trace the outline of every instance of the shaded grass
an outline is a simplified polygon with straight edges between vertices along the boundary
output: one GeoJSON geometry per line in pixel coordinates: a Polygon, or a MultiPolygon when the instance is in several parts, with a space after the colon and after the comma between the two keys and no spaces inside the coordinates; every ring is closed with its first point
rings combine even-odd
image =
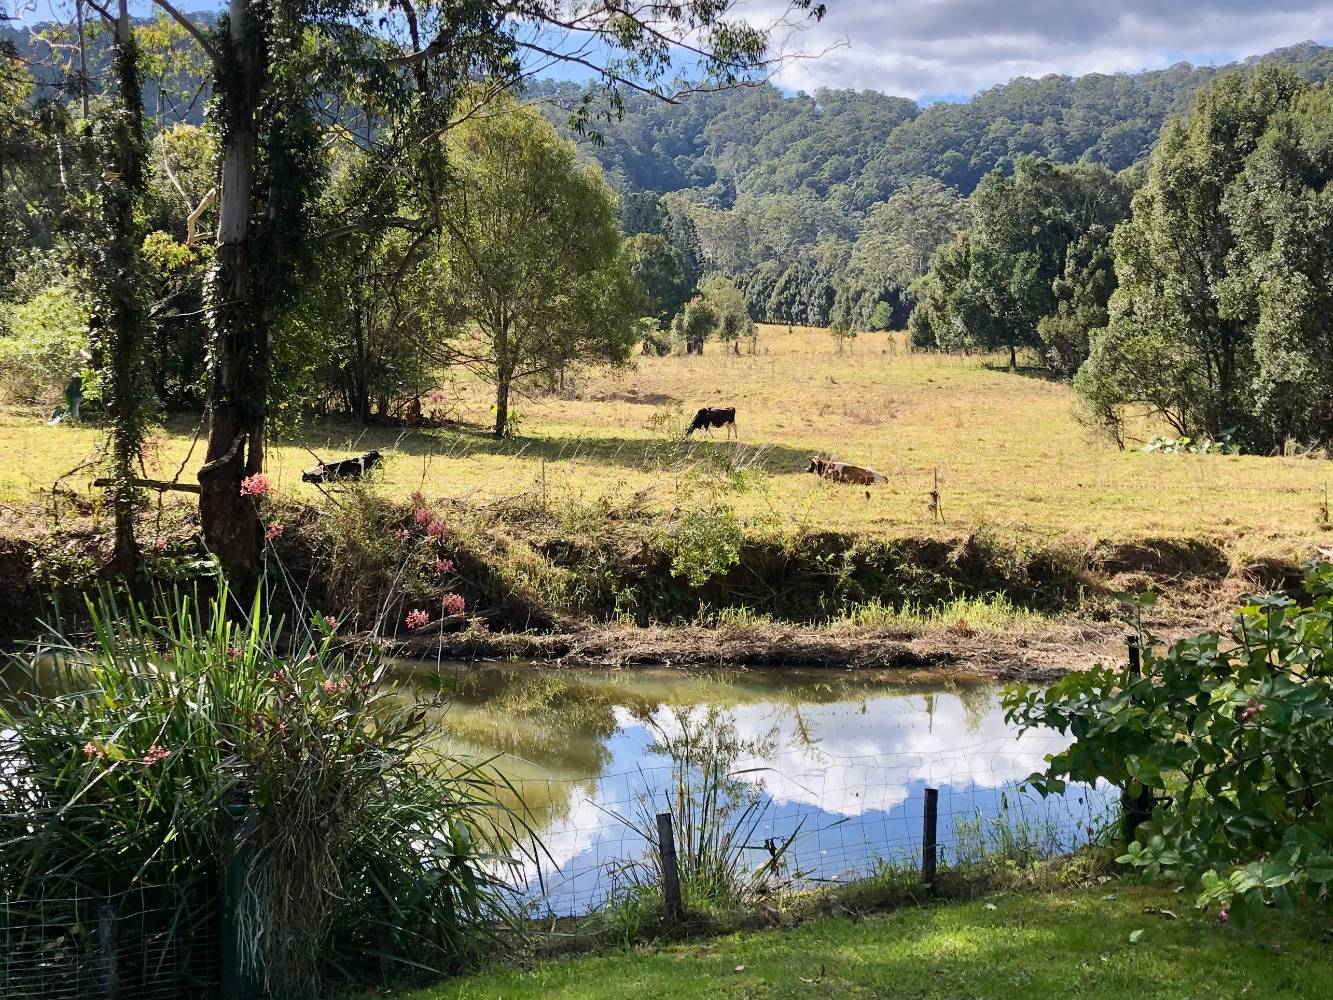
{"type": "Polygon", "coordinates": [[[1112,883],[1105,886],[1040,894],[1013,894],[975,902],[906,909],[860,919],[817,919],[792,929],[739,933],[711,942],[546,963],[531,969],[500,971],[450,982],[434,989],[410,994],[411,1000],[456,1000],[649,996],[656,998],[746,997],[1015,998],[1077,997],[1092,1000],[1162,1000],[1324,996],[1333,966],[1321,937],[1328,919],[1296,920],[1267,913],[1256,925],[1220,927],[1214,918],[1194,912],[1187,897],[1165,889],[1112,883]],[[1138,944],[1130,944],[1130,934],[1142,929],[1138,944]],[[1178,915],[1174,920],[1155,912],[1165,909],[1178,915]]]}
{"type": "MultiPolygon", "coordinates": [[[[404,432],[331,422],[312,424],[273,447],[271,473],[282,495],[315,499],[314,487],[300,482],[300,470],[315,460],[377,447],[391,456],[378,488],[398,498],[419,487],[428,495],[483,501],[529,493],[550,497],[621,498],[644,492],[647,509],[669,510],[679,501],[679,466],[738,448],[771,475],[770,488],[735,499],[740,512],[784,530],[844,531],[886,537],[953,537],[978,527],[1075,545],[1165,537],[1206,537],[1224,540],[1238,560],[1258,554],[1292,555],[1316,542],[1333,543],[1333,532],[1319,527],[1319,505],[1333,470],[1326,462],[1277,457],[1122,453],[1078,424],[1069,386],[998,371],[986,359],[907,354],[898,340],[881,334],[859,337],[851,354],[838,356],[827,332],[764,328],[758,356],[730,356],[713,349],[701,357],[638,358],[630,371],[584,373],[571,394],[520,401],[520,438],[499,443],[479,432],[491,403],[488,386],[464,380],[455,383],[457,415],[475,426],[404,432]],[[737,406],[740,444],[706,439],[683,443],[654,415],[683,413],[708,403],[737,406]],[[815,452],[874,467],[890,477],[866,499],[862,488],[821,482],[802,470],[815,452]],[[938,469],[944,521],[935,521],[928,499],[938,469]]],[[[76,465],[91,449],[99,433],[89,427],[44,427],[37,413],[0,413],[0,503],[20,503],[76,465]]],[[[186,455],[198,418],[184,417],[169,423],[148,473],[170,477],[186,455]]],[[[87,484],[93,474],[81,473],[70,484],[87,484]]]]}

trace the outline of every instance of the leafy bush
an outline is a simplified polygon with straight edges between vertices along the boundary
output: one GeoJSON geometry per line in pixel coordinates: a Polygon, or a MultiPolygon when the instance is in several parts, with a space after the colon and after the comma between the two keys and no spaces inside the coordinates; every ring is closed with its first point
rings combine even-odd
{"type": "Polygon", "coordinates": [[[440,757],[423,727],[424,709],[395,699],[378,649],[347,650],[322,617],[282,650],[283,626],[264,617],[257,599],[244,626],[221,614],[231,600],[225,588],[205,610],[188,598],[120,605],[107,591],[89,608],[94,634],[90,648],[55,628],[44,645],[44,658],[24,658],[33,680],[27,693],[0,711],[0,894],[10,898],[101,898],[141,886],[158,894],[144,912],[159,915],[161,939],[186,948],[219,914],[222,877],[236,842],[248,857],[241,960],[282,996],[310,995],[334,971],[355,976],[374,955],[374,967],[450,969],[474,951],[510,911],[498,879],[505,853],[486,831],[495,829],[494,776],[440,757]],[[237,836],[228,835],[224,807],[249,802],[237,836]],[[55,665],[38,674],[46,655],[55,665]]]}
{"type": "Polygon", "coordinates": [[[1207,438],[1196,440],[1188,436],[1171,437],[1159,435],[1154,437],[1144,446],[1143,451],[1149,453],[1176,454],[1180,453],[1237,455],[1241,453],[1241,446],[1233,439],[1234,431],[1226,431],[1215,439],[1207,438]]]}
{"type": "Polygon", "coordinates": [[[87,362],[83,354],[87,337],[87,313],[68,285],[58,284],[44,288],[27,301],[0,308],[0,398],[23,404],[45,403],[56,397],[72,377],[79,374],[87,362]]]}
{"type": "Polygon", "coordinates": [[[1302,607],[1284,597],[1253,598],[1238,610],[1229,640],[1215,633],[1181,641],[1159,654],[1145,633],[1142,675],[1104,666],[1067,676],[1045,691],[1010,689],[1005,700],[1008,718],[1025,729],[1046,726],[1075,737],[1069,748],[1051,757],[1047,771],[1028,779],[1043,794],[1061,791],[1069,781],[1107,781],[1125,788],[1129,798],[1151,797],[1151,818],[1140,825],[1121,860],[1151,878],[1175,876],[1201,886],[1198,903],[1243,911],[1268,903],[1290,909],[1299,893],[1327,900],[1333,883],[1333,800],[1327,793],[1333,770],[1333,565],[1310,566],[1305,580],[1311,603],[1302,607]]]}

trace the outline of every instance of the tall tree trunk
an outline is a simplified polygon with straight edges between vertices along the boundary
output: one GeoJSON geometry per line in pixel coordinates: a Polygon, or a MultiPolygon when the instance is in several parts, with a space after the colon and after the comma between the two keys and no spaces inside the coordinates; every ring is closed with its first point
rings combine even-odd
{"type": "Polygon", "coordinates": [[[497,380],[497,386],[495,412],[494,436],[498,438],[506,437],[508,431],[508,424],[510,385],[510,377],[508,373],[502,373],[497,380]]]}
{"type": "Polygon", "coordinates": [[[262,25],[250,12],[247,0],[230,0],[229,25],[219,76],[224,138],[216,261],[208,292],[212,329],[212,361],[208,408],[209,422],[206,461],[199,471],[201,520],[206,544],[231,571],[247,572],[255,566],[262,550],[262,529],[253,498],[241,496],[241,480],[263,469],[265,418],[268,388],[267,330],[257,297],[258,283],[250,240],[256,147],[256,119],[264,77],[262,25]]]}
{"type": "Polygon", "coordinates": [[[106,241],[105,262],[93,262],[105,271],[94,279],[99,292],[94,307],[95,343],[108,377],[108,408],[112,423],[112,485],[109,491],[114,520],[114,553],[110,570],[128,575],[137,568],[139,553],[135,537],[135,517],[141,491],[134,485],[134,467],[142,446],[148,385],[145,375],[143,333],[148,320],[142,296],[141,238],[134,211],[144,191],[146,153],[142,111],[142,96],[135,43],[126,0],[120,0],[113,63],[120,104],[112,136],[109,169],[100,182],[103,222],[106,241]]]}
{"type": "Polygon", "coordinates": [[[1016,348],[1014,344],[1009,344],[1009,369],[1011,372],[1016,371],[1017,367],[1016,352],[1016,348]]]}

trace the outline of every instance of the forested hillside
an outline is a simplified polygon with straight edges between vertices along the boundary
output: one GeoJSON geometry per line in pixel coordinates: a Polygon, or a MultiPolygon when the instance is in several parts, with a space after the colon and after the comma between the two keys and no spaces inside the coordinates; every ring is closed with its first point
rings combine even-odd
{"type": "MultiPolygon", "coordinates": [[[[600,124],[601,141],[587,140],[587,147],[623,190],[666,192],[688,190],[713,206],[729,207],[742,196],[808,193],[850,212],[863,212],[920,176],[935,177],[966,196],[986,173],[997,167],[1007,171],[1019,155],[1033,154],[1059,162],[1092,162],[1120,171],[1147,155],[1167,115],[1187,113],[1199,88],[1236,65],[1200,67],[1181,62],[1167,69],[1133,74],[1022,78],[989,89],[963,104],[936,103],[920,109],[914,101],[871,91],[824,90],[786,97],[771,83],[729,92],[699,94],[675,106],[641,95],[626,99],[623,119],[600,124]]],[[[1288,65],[1309,82],[1321,81],[1333,73],[1333,49],[1307,42],[1246,61],[1288,65]]],[[[532,87],[533,95],[553,98],[557,107],[572,104],[582,92],[578,85],[545,81],[532,87]]]]}

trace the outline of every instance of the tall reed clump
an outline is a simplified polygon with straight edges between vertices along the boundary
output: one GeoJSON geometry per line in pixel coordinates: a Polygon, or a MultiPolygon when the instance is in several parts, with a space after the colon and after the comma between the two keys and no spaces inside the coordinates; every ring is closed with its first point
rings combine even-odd
{"type": "MultiPolygon", "coordinates": [[[[800,828],[777,838],[762,837],[771,803],[763,794],[762,767],[739,767],[742,758],[763,754],[765,741],[741,739],[731,715],[714,707],[701,712],[677,709],[655,726],[657,736],[651,749],[671,758],[672,786],[662,801],[646,798],[639,803],[635,818],[620,817],[654,846],[657,841],[656,813],[671,814],[684,907],[694,911],[736,910],[782,888],[788,876],[787,854],[800,828]]],[[[609,900],[608,910],[624,909],[626,898],[655,894],[662,883],[661,853],[657,849],[614,874],[622,898],[609,900]]]]}
{"type": "MultiPolygon", "coordinates": [[[[426,710],[395,698],[378,647],[346,648],[327,619],[317,618],[294,640],[264,614],[258,600],[239,616],[225,588],[208,604],[178,594],[139,604],[102,592],[90,603],[91,641],[66,635],[59,625],[20,665],[33,674],[25,690],[0,706],[0,893],[11,901],[106,898],[132,893],[154,927],[154,952],[195,967],[202,982],[217,965],[216,934],[224,881],[236,849],[247,857],[239,962],[279,997],[311,996],[331,980],[414,970],[455,969],[503,925],[512,911],[502,883],[506,853],[491,837],[499,778],[483,768],[440,759],[422,725],[426,710]]],[[[124,984],[149,971],[121,967],[124,984]]]]}

